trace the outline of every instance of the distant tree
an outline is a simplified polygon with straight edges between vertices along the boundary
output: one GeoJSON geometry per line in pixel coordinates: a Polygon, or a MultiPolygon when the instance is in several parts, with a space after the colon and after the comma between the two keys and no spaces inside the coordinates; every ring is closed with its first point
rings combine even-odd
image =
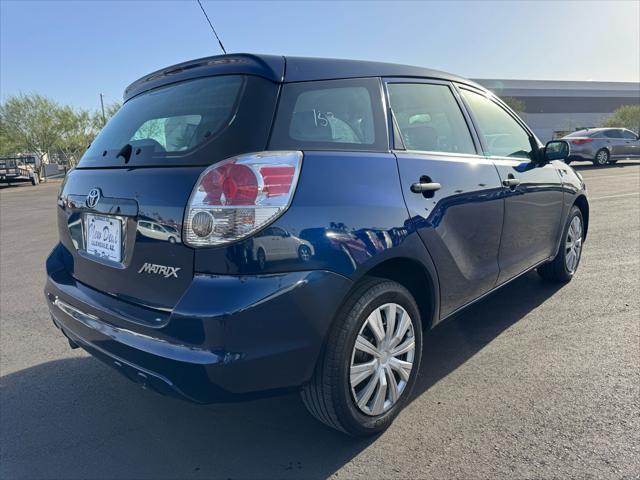
{"type": "Polygon", "coordinates": [[[97,133],[97,129],[94,127],[91,113],[85,110],[75,110],[67,106],[60,109],[58,113],[61,129],[59,138],[55,144],[56,151],[62,154],[68,165],[72,167],[76,165],[78,161],[97,133]]]}
{"type": "Polygon", "coordinates": [[[612,115],[602,122],[601,126],[610,128],[614,127],[622,128],[626,128],[633,131],[638,135],[640,132],[640,105],[627,105],[621,107],[614,111],[612,115]]]}
{"type": "Polygon", "coordinates": [[[19,144],[14,137],[2,115],[0,115],[0,156],[9,156],[19,152],[22,148],[19,144]]]}
{"type": "MultiPolygon", "coordinates": [[[[46,153],[60,160],[65,160],[70,166],[74,166],[97,134],[103,127],[102,112],[79,109],[60,104],[46,97],[36,94],[20,95],[7,98],[0,106],[0,155],[10,155],[18,153],[32,152],[38,155],[41,161],[46,153]]],[[[122,106],[118,101],[105,106],[105,116],[108,121],[122,106]]]]}
{"type": "MultiPolygon", "coordinates": [[[[105,125],[103,119],[101,110],[97,110],[91,114],[91,121],[92,125],[98,133],[105,125]]],[[[107,123],[114,114],[120,109],[122,105],[121,102],[116,101],[106,105],[104,109],[106,123],[107,123]]]]}
{"type": "Polygon", "coordinates": [[[500,97],[503,102],[505,103],[513,110],[519,115],[525,114],[525,103],[521,100],[514,97],[506,97],[500,97]]]}
{"type": "Polygon", "coordinates": [[[122,104],[122,103],[118,101],[114,101],[106,106],[105,109],[105,114],[107,121],[121,108],[122,104]]]}
{"type": "Polygon", "coordinates": [[[39,156],[40,161],[53,148],[60,138],[62,128],[59,122],[59,113],[61,108],[59,104],[39,94],[21,95],[9,97],[0,107],[0,122],[2,133],[0,137],[3,143],[2,150],[8,153],[11,148],[15,154],[20,151],[32,152],[39,156]]]}

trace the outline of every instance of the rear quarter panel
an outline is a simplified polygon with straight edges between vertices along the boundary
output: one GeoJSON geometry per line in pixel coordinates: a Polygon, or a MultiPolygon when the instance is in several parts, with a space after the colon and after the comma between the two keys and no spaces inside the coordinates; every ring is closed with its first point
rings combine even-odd
{"type": "MultiPolygon", "coordinates": [[[[301,174],[292,204],[288,211],[273,224],[312,246],[311,259],[304,261],[293,252],[283,260],[267,261],[262,270],[253,258],[254,240],[250,239],[223,248],[197,249],[195,253],[196,272],[217,274],[249,274],[315,270],[327,270],[356,280],[368,270],[385,259],[400,256],[423,259],[427,254],[411,225],[400,187],[395,156],[389,153],[305,151],[301,174]]],[[[288,242],[295,246],[301,242],[288,242]]]]}

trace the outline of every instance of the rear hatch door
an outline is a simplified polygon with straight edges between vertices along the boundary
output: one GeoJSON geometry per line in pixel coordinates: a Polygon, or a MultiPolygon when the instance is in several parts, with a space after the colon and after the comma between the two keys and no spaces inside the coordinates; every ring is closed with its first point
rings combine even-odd
{"type": "Polygon", "coordinates": [[[184,167],[180,168],[76,170],[70,173],[59,203],[59,224],[61,241],[74,256],[71,275],[79,281],[100,291],[155,308],[173,308],[193,278],[193,249],[182,245],[181,232],[184,207],[203,167],[184,167]],[[96,191],[99,198],[93,204],[96,191]]]}
{"type": "Polygon", "coordinates": [[[183,216],[193,188],[203,170],[211,164],[234,155],[265,149],[277,98],[278,85],[262,77],[238,74],[195,78],[150,89],[128,100],[96,138],[74,170],[68,175],[58,202],[59,232],[61,241],[74,257],[68,268],[75,279],[97,290],[139,304],[162,309],[172,309],[189,285],[194,275],[194,250],[182,243],[183,216]]]}

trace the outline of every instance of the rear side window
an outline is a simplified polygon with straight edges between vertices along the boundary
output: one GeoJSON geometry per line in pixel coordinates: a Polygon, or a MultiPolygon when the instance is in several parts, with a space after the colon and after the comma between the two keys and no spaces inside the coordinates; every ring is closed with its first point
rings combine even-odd
{"type": "Polygon", "coordinates": [[[532,147],[529,134],[508,112],[495,102],[483,95],[463,89],[461,94],[469,105],[475,119],[479,132],[483,138],[487,155],[505,157],[516,157],[531,158],[532,147]]]}
{"type": "Polygon", "coordinates": [[[379,151],[388,149],[387,133],[379,80],[374,78],[367,79],[354,79],[284,84],[270,147],[272,149],[362,150],[379,151]]]}
{"type": "Polygon", "coordinates": [[[445,85],[429,84],[388,84],[391,108],[393,112],[405,146],[408,150],[413,150],[475,154],[476,152],[469,130],[462,113],[449,87],[445,85]]]}
{"type": "Polygon", "coordinates": [[[610,138],[623,138],[621,130],[606,130],[603,132],[605,137],[610,138]]]}
{"type": "Polygon", "coordinates": [[[210,164],[215,161],[237,154],[265,149],[274,112],[278,86],[265,79],[240,75],[225,75],[192,79],[159,87],[142,93],[126,102],[95,139],[81,160],[78,167],[113,166],[125,166],[124,158],[118,155],[126,145],[131,145],[132,154],[126,166],[145,165],[159,165],[210,164]]]}

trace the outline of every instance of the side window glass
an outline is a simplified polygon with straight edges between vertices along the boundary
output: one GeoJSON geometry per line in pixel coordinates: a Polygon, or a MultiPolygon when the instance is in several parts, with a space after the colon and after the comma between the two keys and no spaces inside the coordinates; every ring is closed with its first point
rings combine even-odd
{"type": "Polygon", "coordinates": [[[410,84],[390,83],[388,87],[391,108],[394,114],[405,147],[410,150],[475,154],[476,152],[469,130],[461,111],[449,87],[445,85],[427,84],[410,84]]]}
{"type": "Polygon", "coordinates": [[[622,135],[620,130],[604,130],[604,135],[606,138],[610,138],[615,139],[622,138],[622,135]]]}
{"type": "Polygon", "coordinates": [[[381,94],[380,79],[376,78],[348,79],[290,83],[283,85],[282,92],[270,145],[270,149],[296,149],[384,151],[388,150],[388,135],[381,94]]]}
{"type": "Polygon", "coordinates": [[[510,114],[495,102],[480,94],[463,89],[462,94],[473,113],[480,133],[484,140],[486,150],[486,154],[493,156],[531,158],[532,149],[528,134],[510,114]]]}
{"type": "Polygon", "coordinates": [[[373,144],[375,140],[373,126],[373,115],[369,93],[365,87],[347,87],[343,88],[331,88],[316,90],[311,90],[300,94],[296,102],[292,116],[289,131],[290,137],[296,140],[309,141],[314,141],[318,140],[339,143],[373,144]]]}
{"type": "Polygon", "coordinates": [[[637,140],[637,136],[632,132],[628,130],[624,130],[623,129],[622,134],[625,139],[637,140]]]}

